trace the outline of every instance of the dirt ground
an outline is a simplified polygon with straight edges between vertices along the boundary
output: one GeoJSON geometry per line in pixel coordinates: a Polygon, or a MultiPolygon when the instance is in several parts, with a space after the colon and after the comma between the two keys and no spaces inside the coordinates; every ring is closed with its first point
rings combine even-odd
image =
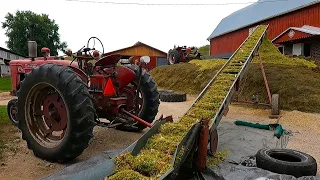
{"type": "Polygon", "coordinates": [[[14,98],[14,97],[9,95],[9,92],[1,92],[0,95],[0,105],[7,105],[8,101],[14,98]]]}
{"type": "MultiPolygon", "coordinates": [[[[10,124],[3,129],[5,137],[4,137],[7,141],[7,147],[4,158],[0,163],[0,180],[19,180],[17,179],[32,180],[45,176],[57,171],[65,166],[67,164],[50,163],[35,157],[31,151],[27,149],[25,142],[21,140],[21,134],[10,124]]],[[[320,138],[320,114],[311,114],[294,111],[288,112],[282,110],[280,122],[284,127],[286,129],[292,131],[293,136],[290,137],[288,148],[300,150],[309,154],[316,158],[319,164],[320,160],[320,154],[319,152],[320,146],[317,142],[320,138]]],[[[94,130],[94,137],[88,148],[72,163],[83,160],[100,153],[106,150],[123,148],[128,146],[141,136],[144,133],[131,133],[119,131],[112,129],[108,129],[97,127],[94,130]]],[[[262,123],[273,123],[276,121],[268,119],[269,110],[257,109],[235,105],[231,105],[227,116],[221,121],[228,121],[243,120],[262,123]]],[[[161,102],[157,117],[163,114],[164,116],[173,115],[175,121],[177,120],[183,115],[194,100],[194,97],[189,96],[188,101],[179,103],[169,103],[161,102]]],[[[1,96],[0,103],[8,100],[1,96]]],[[[320,175],[320,171],[318,167],[318,175],[320,175]]]]}

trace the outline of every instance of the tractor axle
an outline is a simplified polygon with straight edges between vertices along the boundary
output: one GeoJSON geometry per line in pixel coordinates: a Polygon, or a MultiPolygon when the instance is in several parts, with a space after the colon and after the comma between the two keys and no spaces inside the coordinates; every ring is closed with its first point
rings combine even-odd
{"type": "Polygon", "coordinates": [[[121,108],[120,111],[121,112],[130,117],[136,121],[141,123],[150,128],[151,127],[153,126],[149,123],[143,120],[137,116],[134,115],[127,111],[123,108],[121,108]]]}

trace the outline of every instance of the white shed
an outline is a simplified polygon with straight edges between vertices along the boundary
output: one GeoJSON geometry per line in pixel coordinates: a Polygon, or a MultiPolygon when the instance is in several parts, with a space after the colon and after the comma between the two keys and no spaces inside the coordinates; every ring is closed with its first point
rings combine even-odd
{"type": "Polygon", "coordinates": [[[9,76],[11,75],[10,68],[8,62],[10,62],[10,60],[24,59],[27,58],[23,56],[10,50],[0,47],[0,77],[4,77],[9,76]]]}

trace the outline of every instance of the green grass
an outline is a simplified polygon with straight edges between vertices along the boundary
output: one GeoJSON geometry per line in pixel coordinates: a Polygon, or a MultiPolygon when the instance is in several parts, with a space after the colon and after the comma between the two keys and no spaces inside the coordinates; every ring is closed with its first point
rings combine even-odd
{"type": "Polygon", "coordinates": [[[0,92],[6,92],[10,91],[12,87],[11,86],[11,78],[9,77],[3,77],[5,78],[0,78],[0,92]]]}
{"type": "Polygon", "coordinates": [[[0,106],[0,125],[8,124],[9,122],[9,121],[7,113],[6,106],[0,106]]]}
{"type": "Polygon", "coordinates": [[[5,125],[9,123],[9,120],[7,115],[6,106],[0,106],[0,160],[3,158],[3,154],[5,147],[3,138],[1,136],[1,126],[2,128],[4,124],[5,125]]]}

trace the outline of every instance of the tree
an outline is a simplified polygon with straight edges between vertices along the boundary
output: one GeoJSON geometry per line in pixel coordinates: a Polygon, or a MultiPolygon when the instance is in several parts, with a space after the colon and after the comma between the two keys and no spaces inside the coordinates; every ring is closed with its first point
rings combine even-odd
{"type": "Polygon", "coordinates": [[[52,55],[58,55],[58,51],[62,51],[64,52],[67,46],[67,42],[61,42],[59,32],[58,34],[59,27],[54,20],[49,19],[48,15],[44,14],[37,14],[30,11],[17,11],[15,15],[10,13],[5,16],[5,20],[2,24],[2,28],[6,30],[5,34],[8,38],[8,41],[6,41],[6,44],[9,49],[22,55],[28,56],[28,51],[27,40],[35,40],[38,45],[38,54],[41,54],[41,47],[46,47],[50,49],[52,55]],[[31,35],[31,27],[33,26],[33,31],[31,35]]]}
{"type": "Polygon", "coordinates": [[[210,55],[209,52],[210,45],[206,45],[199,47],[199,51],[202,55],[206,56],[210,55]]]}

